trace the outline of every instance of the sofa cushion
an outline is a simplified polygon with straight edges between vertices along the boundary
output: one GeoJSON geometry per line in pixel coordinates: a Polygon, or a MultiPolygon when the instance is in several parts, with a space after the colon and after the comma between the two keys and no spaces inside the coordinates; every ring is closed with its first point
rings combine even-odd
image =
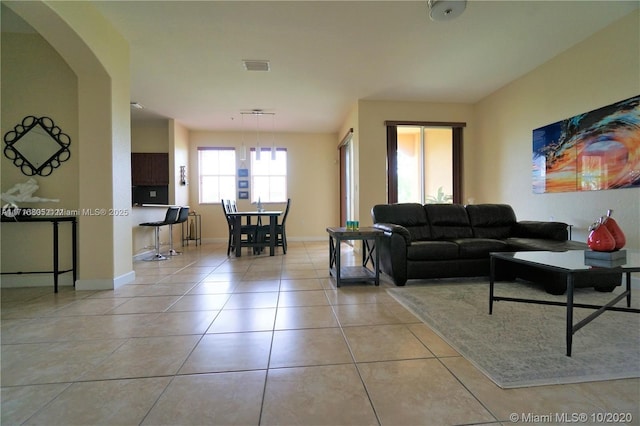
{"type": "Polygon", "coordinates": [[[480,238],[499,239],[504,239],[511,236],[513,226],[516,224],[516,216],[511,206],[503,204],[483,204],[479,205],[467,205],[466,208],[473,231],[473,235],[480,238]]]}
{"type": "Polygon", "coordinates": [[[459,238],[471,238],[473,235],[471,226],[469,222],[468,216],[464,206],[457,204],[426,204],[424,206],[431,228],[432,238],[438,240],[446,239],[449,240],[459,238]]]}
{"type": "Polygon", "coordinates": [[[431,237],[431,232],[425,211],[422,205],[417,203],[400,203],[388,205],[375,205],[371,212],[374,223],[389,223],[403,226],[409,232],[412,241],[430,239],[431,237]]]}
{"type": "Polygon", "coordinates": [[[391,223],[403,226],[411,226],[424,225],[428,224],[427,217],[422,205],[417,203],[400,203],[396,204],[385,204],[375,205],[372,209],[372,215],[374,223],[391,223]]]}
{"type": "Polygon", "coordinates": [[[449,260],[458,258],[458,246],[456,243],[448,241],[418,241],[412,243],[407,249],[407,260],[449,260]]]}
{"type": "Polygon", "coordinates": [[[431,236],[430,228],[427,224],[423,226],[415,226],[411,227],[411,226],[406,227],[406,228],[411,236],[411,241],[430,240],[431,236]]]}
{"type": "Polygon", "coordinates": [[[468,239],[457,239],[452,241],[459,245],[459,256],[461,259],[465,259],[488,258],[490,252],[503,252],[509,250],[509,246],[505,241],[492,239],[480,238],[470,238],[468,239]]]}

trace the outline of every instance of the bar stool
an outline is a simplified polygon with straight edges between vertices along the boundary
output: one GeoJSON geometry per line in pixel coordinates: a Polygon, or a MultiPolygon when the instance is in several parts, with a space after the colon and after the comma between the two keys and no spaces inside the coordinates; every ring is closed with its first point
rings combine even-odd
{"type": "Polygon", "coordinates": [[[179,211],[179,207],[169,207],[165,215],[165,219],[163,221],[149,222],[139,224],[139,226],[155,227],[155,252],[154,256],[150,258],[144,260],[151,261],[157,261],[166,260],[167,258],[160,253],[160,244],[159,231],[160,227],[167,225],[171,225],[175,223],[178,217],[179,211]]]}
{"type": "Polygon", "coordinates": [[[169,256],[173,256],[178,255],[182,253],[177,251],[173,248],[172,228],[174,224],[181,224],[188,219],[189,211],[189,206],[185,206],[178,208],[180,209],[175,222],[170,224],[169,225],[169,244],[170,248],[167,254],[169,256]]]}

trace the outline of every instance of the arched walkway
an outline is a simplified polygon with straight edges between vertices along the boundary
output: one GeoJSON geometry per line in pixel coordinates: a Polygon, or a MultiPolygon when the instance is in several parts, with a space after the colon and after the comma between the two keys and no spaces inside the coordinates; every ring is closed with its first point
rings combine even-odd
{"type": "Polygon", "coordinates": [[[130,157],[129,66],[129,50],[127,42],[89,2],[75,2],[9,1],[2,2],[38,31],[45,40],[53,46],[76,74],[78,80],[79,132],[75,155],[79,155],[79,170],[77,180],[79,187],[79,207],[81,212],[86,209],[104,211],[105,215],[79,215],[79,278],[76,283],[76,289],[81,290],[116,288],[133,280],[132,261],[131,224],[128,216],[108,214],[112,211],[131,210],[130,157]]]}

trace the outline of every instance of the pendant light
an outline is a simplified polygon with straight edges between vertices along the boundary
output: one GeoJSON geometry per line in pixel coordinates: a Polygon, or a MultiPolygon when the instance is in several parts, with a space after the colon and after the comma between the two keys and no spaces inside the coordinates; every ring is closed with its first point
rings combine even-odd
{"type": "Polygon", "coordinates": [[[266,113],[261,109],[254,109],[248,112],[241,112],[243,133],[242,138],[242,145],[241,156],[242,160],[246,159],[246,149],[244,135],[244,114],[250,114],[255,117],[255,131],[256,135],[255,146],[255,157],[256,161],[261,161],[260,130],[260,117],[264,115],[272,115],[272,145],[270,149],[271,153],[271,159],[274,160],[276,159],[277,150],[275,146],[275,113],[266,113]]]}
{"type": "Polygon", "coordinates": [[[275,114],[272,114],[272,137],[271,156],[271,160],[275,162],[276,158],[277,150],[275,146],[275,114]]]}
{"type": "Polygon", "coordinates": [[[259,118],[262,114],[262,110],[254,110],[253,113],[256,117],[256,161],[260,161],[261,157],[261,151],[259,143],[259,138],[260,140],[259,133],[260,132],[259,125],[259,118]]]}
{"type": "Polygon", "coordinates": [[[244,121],[244,115],[245,114],[241,113],[241,125],[242,133],[241,138],[240,159],[242,162],[246,161],[246,146],[245,142],[244,121]]]}

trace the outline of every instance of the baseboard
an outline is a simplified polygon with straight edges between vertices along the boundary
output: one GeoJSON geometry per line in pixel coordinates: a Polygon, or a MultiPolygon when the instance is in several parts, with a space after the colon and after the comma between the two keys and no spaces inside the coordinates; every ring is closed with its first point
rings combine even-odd
{"type": "Polygon", "coordinates": [[[131,271],[127,273],[119,276],[114,279],[114,284],[113,288],[116,289],[121,287],[134,281],[135,281],[136,276],[135,271],[131,271]]]}
{"type": "MultiPolygon", "coordinates": [[[[24,273],[22,274],[8,274],[0,275],[0,288],[31,287],[54,287],[54,281],[53,274],[34,274],[24,273]]],[[[64,273],[58,276],[58,286],[60,287],[64,286],[69,287],[73,286],[72,272],[64,273]]]]}
{"type": "Polygon", "coordinates": [[[99,279],[77,280],[76,285],[76,290],[79,291],[114,290],[135,280],[135,271],[131,271],[127,273],[112,279],[99,279]]]}
{"type": "Polygon", "coordinates": [[[328,241],[328,233],[327,236],[323,237],[291,237],[287,236],[287,241],[296,242],[305,242],[310,241],[308,242],[324,241],[328,241]]]}

